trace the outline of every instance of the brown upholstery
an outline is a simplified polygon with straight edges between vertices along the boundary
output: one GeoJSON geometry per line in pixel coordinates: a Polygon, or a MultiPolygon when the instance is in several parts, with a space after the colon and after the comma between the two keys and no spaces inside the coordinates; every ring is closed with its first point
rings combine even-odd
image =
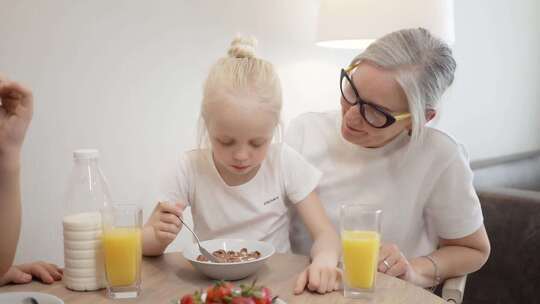
{"type": "Polygon", "coordinates": [[[484,215],[486,229],[490,238],[492,250],[490,258],[484,267],[479,271],[468,276],[463,304],[484,304],[540,303],[540,150],[535,152],[471,163],[475,176],[475,186],[480,199],[484,215]]]}

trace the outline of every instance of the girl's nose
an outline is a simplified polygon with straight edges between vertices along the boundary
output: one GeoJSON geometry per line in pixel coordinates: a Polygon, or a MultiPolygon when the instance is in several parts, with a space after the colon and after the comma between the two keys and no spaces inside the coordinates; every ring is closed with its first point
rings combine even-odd
{"type": "Polygon", "coordinates": [[[234,160],[240,161],[244,161],[248,159],[249,157],[249,152],[247,148],[243,147],[241,147],[233,153],[233,156],[234,160]]]}

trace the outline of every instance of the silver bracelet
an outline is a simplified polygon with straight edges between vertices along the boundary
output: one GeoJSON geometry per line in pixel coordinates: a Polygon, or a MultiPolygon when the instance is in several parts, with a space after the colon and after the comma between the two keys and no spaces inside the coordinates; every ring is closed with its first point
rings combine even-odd
{"type": "Polygon", "coordinates": [[[433,264],[434,270],[434,282],[433,280],[434,285],[430,288],[432,292],[433,292],[440,283],[441,282],[441,278],[439,274],[439,271],[438,266],[434,258],[429,255],[423,256],[426,258],[433,264]]]}

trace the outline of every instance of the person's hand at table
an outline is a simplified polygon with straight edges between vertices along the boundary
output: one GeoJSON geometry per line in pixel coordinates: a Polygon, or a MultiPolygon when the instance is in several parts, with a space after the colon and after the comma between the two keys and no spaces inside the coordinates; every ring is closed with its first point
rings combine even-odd
{"type": "Polygon", "coordinates": [[[170,244],[176,237],[180,231],[182,227],[179,217],[182,217],[182,211],[184,208],[180,203],[174,204],[167,202],[159,202],[156,206],[146,225],[147,227],[150,226],[153,228],[156,238],[156,239],[165,244],[170,244]]]}
{"type": "Polygon", "coordinates": [[[311,263],[305,270],[301,272],[296,282],[294,289],[294,294],[301,294],[306,288],[310,291],[317,292],[322,294],[335,291],[339,289],[341,277],[341,271],[337,268],[341,251],[341,244],[339,237],[332,224],[325,212],[322,204],[314,190],[304,199],[296,204],[297,211],[301,216],[313,239],[313,243],[311,249],[311,263]]]}
{"type": "Polygon", "coordinates": [[[5,275],[0,278],[0,286],[12,283],[17,284],[23,284],[30,283],[34,277],[35,278],[46,284],[51,284],[62,279],[62,270],[56,265],[40,261],[30,263],[12,266],[5,275]]]}
{"type": "Polygon", "coordinates": [[[169,244],[174,241],[178,234],[181,230],[182,224],[179,218],[182,217],[182,213],[186,206],[185,204],[179,203],[174,204],[169,202],[158,202],[151,215],[143,228],[143,255],[150,256],[154,256],[161,255],[169,244]]]}
{"type": "Polygon", "coordinates": [[[412,283],[418,286],[425,287],[431,286],[433,280],[431,277],[423,275],[415,269],[413,262],[408,260],[400,250],[398,246],[394,244],[383,244],[380,248],[378,263],[378,271],[387,275],[399,278],[412,283]]]}
{"type": "Polygon", "coordinates": [[[317,256],[312,262],[298,277],[294,290],[295,295],[301,294],[306,288],[310,291],[322,294],[339,290],[341,281],[341,271],[336,266],[332,258],[326,258],[322,256],[317,256]]]}

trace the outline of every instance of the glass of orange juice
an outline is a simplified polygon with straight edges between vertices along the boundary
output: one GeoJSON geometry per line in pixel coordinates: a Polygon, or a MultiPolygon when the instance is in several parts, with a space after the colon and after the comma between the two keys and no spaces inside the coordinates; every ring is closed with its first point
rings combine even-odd
{"type": "Polygon", "coordinates": [[[142,224],[142,210],[135,204],[123,203],[114,205],[102,211],[102,219],[103,227],[102,242],[107,288],[107,292],[110,297],[115,299],[134,298],[140,294],[141,290],[141,270],[142,248],[142,236],[141,232],[142,224]]]}
{"type": "Polygon", "coordinates": [[[340,213],[340,227],[342,246],[344,281],[344,296],[347,298],[359,298],[372,299],[375,288],[375,281],[380,243],[381,219],[382,211],[377,206],[362,204],[347,204],[341,206],[340,213]]]}

